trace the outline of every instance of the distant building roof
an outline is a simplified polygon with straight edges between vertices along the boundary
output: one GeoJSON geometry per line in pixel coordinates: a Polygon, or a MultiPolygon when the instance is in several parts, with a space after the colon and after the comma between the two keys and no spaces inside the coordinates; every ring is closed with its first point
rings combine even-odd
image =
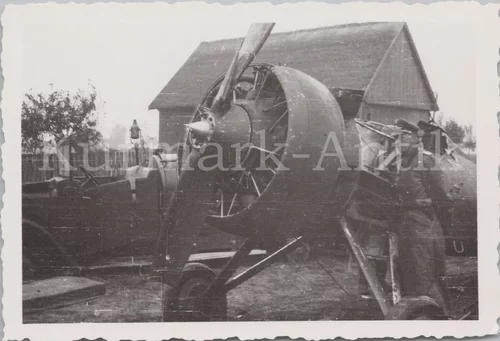
{"type": "MultiPolygon", "coordinates": [[[[403,29],[408,30],[405,23],[358,23],[272,34],[265,43],[255,61],[284,65],[303,71],[322,82],[330,89],[345,89],[366,91],[395,39],[403,29]]],[[[202,42],[186,62],[150,104],[149,109],[172,109],[196,106],[203,95],[218,77],[225,73],[233,57],[243,38],[206,42],[202,42]]],[[[430,96],[436,107],[435,100],[415,49],[413,47],[415,59],[420,68],[430,96]]]]}

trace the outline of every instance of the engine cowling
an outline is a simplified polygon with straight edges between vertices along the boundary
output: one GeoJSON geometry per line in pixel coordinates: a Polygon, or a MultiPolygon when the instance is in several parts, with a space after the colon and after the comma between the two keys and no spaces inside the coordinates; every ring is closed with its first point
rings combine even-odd
{"type": "MultiPolygon", "coordinates": [[[[214,187],[213,204],[207,218],[209,223],[229,233],[244,236],[248,236],[256,232],[261,239],[302,235],[322,217],[336,210],[335,204],[342,205],[346,201],[333,194],[340,170],[347,167],[344,156],[334,156],[341,153],[346,137],[344,121],[340,107],[326,86],[303,72],[285,66],[253,65],[253,76],[244,75],[235,88],[232,104],[238,107],[238,119],[228,118],[235,127],[229,133],[240,137],[241,144],[248,143],[250,147],[242,150],[238,157],[228,144],[223,145],[223,169],[219,174],[214,187]],[[253,219],[254,224],[245,224],[249,219],[253,219]]],[[[212,87],[203,98],[200,108],[208,108],[221,83],[222,77],[212,87]]],[[[208,122],[203,110],[197,109],[190,127],[202,128],[201,122],[208,122]]],[[[207,123],[206,128],[188,136],[188,141],[200,143],[202,137],[210,133],[210,128],[207,123]]],[[[225,116],[229,117],[236,110],[232,109],[225,116]]],[[[212,130],[217,130],[217,121],[212,130]]],[[[230,142],[239,141],[233,137],[230,142]]],[[[344,197],[350,193],[346,190],[344,197]]]]}

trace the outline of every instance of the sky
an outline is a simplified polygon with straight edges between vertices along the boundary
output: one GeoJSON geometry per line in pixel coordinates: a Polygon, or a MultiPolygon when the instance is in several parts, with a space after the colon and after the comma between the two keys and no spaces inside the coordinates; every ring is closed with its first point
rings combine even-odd
{"type": "Polygon", "coordinates": [[[470,9],[480,10],[478,6],[456,6],[452,12],[445,4],[438,5],[366,4],[361,8],[356,4],[333,5],[320,3],[312,4],[305,11],[304,4],[292,4],[276,6],[264,3],[227,6],[195,2],[176,4],[151,4],[131,5],[125,4],[61,5],[49,4],[11,7],[6,11],[10,18],[23,18],[22,23],[12,25],[22,36],[22,91],[49,92],[51,83],[53,88],[74,91],[79,88],[89,89],[89,82],[96,87],[99,97],[99,128],[105,137],[109,135],[114,125],[119,123],[129,128],[135,118],[144,134],[154,138],[158,136],[158,110],[148,110],[148,106],[201,42],[243,36],[253,21],[276,21],[274,32],[278,32],[356,22],[379,21],[407,21],[433,90],[439,94],[438,103],[446,118],[453,117],[461,124],[475,124],[476,110],[476,21],[470,9]]]}

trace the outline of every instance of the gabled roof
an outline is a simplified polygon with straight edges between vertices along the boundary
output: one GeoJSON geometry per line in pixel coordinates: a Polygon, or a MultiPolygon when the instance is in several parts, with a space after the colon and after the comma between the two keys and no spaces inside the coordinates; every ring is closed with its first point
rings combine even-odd
{"type": "MultiPolygon", "coordinates": [[[[366,90],[393,42],[400,32],[406,27],[405,23],[359,23],[272,34],[264,44],[255,61],[289,66],[305,72],[323,83],[330,89],[366,90]]],[[[150,105],[149,109],[171,109],[196,106],[203,95],[218,77],[225,73],[243,38],[206,42],[202,42],[190,57],[158,95],[150,105]]]]}

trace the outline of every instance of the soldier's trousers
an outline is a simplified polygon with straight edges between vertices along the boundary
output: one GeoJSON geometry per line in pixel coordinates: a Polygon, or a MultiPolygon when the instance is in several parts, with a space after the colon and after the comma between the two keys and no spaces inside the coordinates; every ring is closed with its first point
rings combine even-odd
{"type": "Polygon", "coordinates": [[[445,250],[444,238],[441,226],[433,213],[428,214],[418,210],[411,210],[404,213],[399,225],[399,258],[400,262],[399,271],[401,275],[401,282],[404,296],[428,296],[434,299],[444,310],[445,314],[448,314],[446,291],[443,284],[445,272],[445,266],[444,262],[445,250]]]}

